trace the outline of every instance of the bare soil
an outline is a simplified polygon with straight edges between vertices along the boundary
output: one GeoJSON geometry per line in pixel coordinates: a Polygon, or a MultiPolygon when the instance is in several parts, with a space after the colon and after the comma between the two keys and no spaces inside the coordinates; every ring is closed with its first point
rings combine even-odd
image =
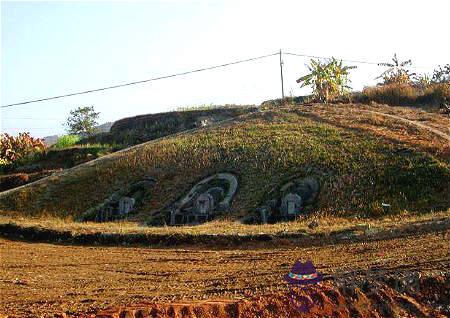
{"type": "Polygon", "coordinates": [[[107,317],[333,317],[444,317],[450,313],[449,278],[450,269],[449,240],[450,231],[446,230],[441,232],[369,242],[345,243],[324,246],[271,248],[223,250],[202,248],[176,249],[162,249],[139,247],[88,247],[0,240],[1,265],[0,272],[0,313],[13,317],[48,317],[63,316],[86,317],[90,316],[107,317]],[[289,302],[287,283],[282,279],[297,259],[303,261],[311,259],[319,271],[325,275],[324,282],[305,291],[300,291],[316,303],[309,313],[300,314],[289,302]],[[397,282],[407,285],[412,273],[420,276],[419,284],[411,289],[398,290],[397,282]]]}

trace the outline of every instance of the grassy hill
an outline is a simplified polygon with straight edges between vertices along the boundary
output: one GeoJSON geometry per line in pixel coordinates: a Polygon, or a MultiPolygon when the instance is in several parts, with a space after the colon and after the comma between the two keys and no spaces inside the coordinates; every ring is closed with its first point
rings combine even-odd
{"type": "MultiPolygon", "coordinates": [[[[109,122],[98,126],[100,133],[85,137],[78,141],[73,146],[65,147],[52,147],[19,164],[0,171],[0,192],[33,182],[51,174],[58,170],[70,168],[74,166],[97,158],[112,152],[148,141],[184,131],[206,126],[252,112],[257,111],[257,107],[253,105],[204,105],[195,107],[190,107],[171,112],[141,115],[119,120],[113,124],[109,122]]],[[[57,138],[53,140],[56,136],[44,137],[48,145],[55,144],[57,138]]]]}
{"type": "Polygon", "coordinates": [[[226,105],[224,106],[212,105],[196,108],[188,108],[184,110],[170,112],[140,115],[134,117],[124,118],[115,122],[111,127],[110,131],[97,134],[93,136],[84,139],[82,143],[116,144],[126,146],[130,146],[183,131],[200,127],[204,125],[209,125],[219,121],[230,119],[241,115],[256,111],[258,109],[253,105],[226,105]]]}
{"type": "MultiPolygon", "coordinates": [[[[449,208],[450,161],[448,141],[429,130],[404,121],[382,115],[388,111],[383,107],[355,105],[313,105],[279,109],[272,109],[244,115],[222,124],[169,136],[138,145],[72,168],[60,174],[49,177],[23,187],[0,193],[0,208],[4,211],[18,211],[24,215],[47,215],[76,218],[89,208],[103,201],[115,191],[146,176],[154,177],[158,182],[134,218],[138,220],[150,220],[158,215],[161,210],[187,192],[201,179],[216,172],[227,171],[235,173],[239,180],[239,189],[232,203],[232,209],[223,217],[239,217],[251,212],[266,200],[269,192],[293,176],[304,176],[314,174],[319,180],[322,187],[314,209],[315,213],[344,216],[352,215],[377,216],[385,213],[380,203],[390,203],[392,213],[404,210],[415,211],[445,210],[449,208]]],[[[448,120],[439,115],[399,110],[399,114],[413,121],[423,117],[422,121],[437,129],[445,129],[448,120]]]]}

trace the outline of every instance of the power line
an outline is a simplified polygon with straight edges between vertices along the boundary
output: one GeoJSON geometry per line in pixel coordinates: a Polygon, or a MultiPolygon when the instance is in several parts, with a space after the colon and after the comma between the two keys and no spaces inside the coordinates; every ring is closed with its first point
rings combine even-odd
{"type": "Polygon", "coordinates": [[[32,129],[41,130],[51,130],[55,128],[53,127],[29,127],[23,128],[7,127],[3,127],[3,129],[20,130],[32,129]]]}
{"type": "Polygon", "coordinates": [[[60,118],[40,118],[24,117],[8,117],[6,118],[2,118],[2,120],[63,120],[60,118]]]}
{"type": "MultiPolygon", "coordinates": [[[[330,59],[331,57],[318,56],[302,54],[293,53],[283,52],[283,54],[289,55],[293,56],[304,57],[319,59],[330,59]]],[[[340,59],[338,59],[346,62],[364,64],[381,66],[379,64],[383,62],[375,62],[358,60],[340,59]]],[[[409,68],[418,69],[430,69],[434,67],[413,66],[409,66],[409,68]]]]}
{"type": "MultiPolygon", "coordinates": [[[[283,52],[283,54],[295,56],[306,57],[310,58],[323,59],[330,59],[331,57],[316,56],[310,55],[293,53],[289,53],[283,52]]],[[[366,61],[354,60],[350,60],[342,59],[342,61],[346,61],[347,62],[365,64],[377,65],[380,63],[366,61]]]]}
{"type": "Polygon", "coordinates": [[[112,89],[144,83],[173,77],[180,76],[203,71],[224,67],[241,63],[248,62],[261,59],[279,54],[278,52],[276,53],[270,54],[232,62],[214,66],[206,67],[198,69],[170,75],[163,76],[132,82],[116,85],[101,88],[78,92],[65,94],[56,96],[27,101],[10,104],[6,105],[2,105],[1,108],[5,108],[15,106],[39,102],[67,97],[85,94],[112,89]]]}

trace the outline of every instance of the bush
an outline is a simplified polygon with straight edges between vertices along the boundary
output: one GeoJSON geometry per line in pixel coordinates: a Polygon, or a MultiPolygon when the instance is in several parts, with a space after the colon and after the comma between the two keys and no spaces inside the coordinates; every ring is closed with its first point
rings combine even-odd
{"type": "Polygon", "coordinates": [[[298,79],[296,83],[302,83],[301,87],[310,86],[313,88],[313,95],[321,102],[327,102],[337,97],[347,94],[350,88],[347,84],[350,82],[349,78],[349,71],[357,66],[344,66],[342,60],[338,60],[333,57],[332,59],[324,62],[312,59],[308,68],[310,73],[298,79]]]}
{"type": "Polygon", "coordinates": [[[450,98],[450,84],[443,83],[441,84],[431,84],[423,88],[415,86],[411,84],[390,84],[364,88],[359,99],[364,102],[369,102],[373,101],[379,103],[391,105],[438,105],[446,99],[450,98]]]}
{"type": "Polygon", "coordinates": [[[66,135],[59,137],[57,141],[53,146],[55,148],[59,149],[71,147],[76,145],[80,138],[78,135],[66,135]]]}
{"type": "Polygon", "coordinates": [[[394,53],[394,56],[390,62],[384,63],[380,63],[377,65],[387,67],[389,68],[381,74],[377,79],[383,79],[382,85],[397,84],[397,85],[406,84],[412,84],[412,78],[417,74],[411,73],[408,69],[412,64],[411,60],[400,61],[394,53]]]}
{"type": "Polygon", "coordinates": [[[434,83],[450,83],[450,64],[447,64],[443,67],[439,66],[439,68],[435,69],[433,73],[431,81],[434,83]]]}
{"type": "Polygon", "coordinates": [[[443,102],[447,99],[448,101],[450,98],[450,84],[446,83],[442,83],[440,84],[432,84],[425,88],[422,96],[419,97],[418,100],[423,103],[434,104],[439,104],[443,102]]]}
{"type": "Polygon", "coordinates": [[[0,174],[3,173],[9,169],[11,165],[11,162],[10,161],[3,158],[0,158],[0,174]]]}
{"type": "Polygon", "coordinates": [[[21,133],[16,137],[10,135],[6,133],[0,135],[0,161],[2,165],[10,163],[12,164],[21,161],[25,160],[33,156],[38,153],[40,153],[46,149],[46,146],[42,139],[38,138],[34,138],[28,133],[21,133]]]}
{"type": "Polygon", "coordinates": [[[374,102],[392,105],[398,105],[413,104],[416,102],[418,95],[418,90],[414,87],[408,84],[389,84],[385,85],[364,88],[362,93],[364,97],[368,99],[368,101],[374,101],[374,102]]]}

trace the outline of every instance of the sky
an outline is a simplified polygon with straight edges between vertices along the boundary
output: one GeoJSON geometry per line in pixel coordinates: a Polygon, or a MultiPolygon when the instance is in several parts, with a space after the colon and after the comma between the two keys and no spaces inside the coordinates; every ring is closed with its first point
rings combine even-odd
{"type": "MultiPolygon", "coordinates": [[[[323,0],[305,1],[191,1],[172,0],[168,1],[52,1],[45,2],[1,1],[1,73],[0,100],[3,105],[152,78],[274,53],[279,51],[310,55],[374,62],[387,62],[396,53],[401,60],[412,59],[416,72],[429,73],[438,65],[450,63],[450,0],[414,1],[357,0],[327,1],[323,0]]],[[[71,109],[81,106],[93,106],[100,114],[100,123],[142,114],[170,111],[182,107],[209,104],[258,104],[265,100],[281,97],[279,55],[256,61],[112,90],[1,109],[1,132],[15,134],[26,131],[37,137],[66,133],[64,125],[71,109]]],[[[285,94],[294,96],[311,93],[311,88],[301,88],[294,80],[307,73],[308,58],[283,55],[285,94]]],[[[375,79],[384,69],[376,65],[345,63],[359,67],[351,72],[352,88],[359,91],[365,86],[377,84],[375,79]]]]}

